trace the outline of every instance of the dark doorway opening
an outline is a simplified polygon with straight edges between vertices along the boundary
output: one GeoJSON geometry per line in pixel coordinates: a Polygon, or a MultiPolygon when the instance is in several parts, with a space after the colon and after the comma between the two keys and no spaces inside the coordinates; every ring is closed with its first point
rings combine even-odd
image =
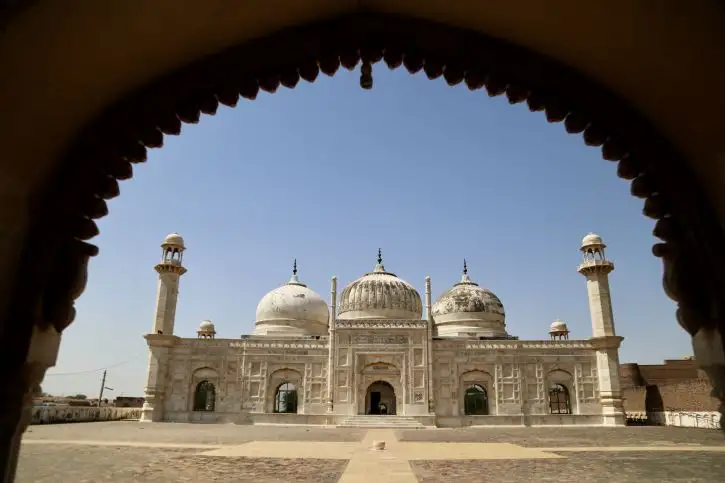
{"type": "Polygon", "coordinates": [[[365,414],[374,415],[392,415],[396,414],[396,397],[394,389],[390,384],[384,381],[376,381],[367,388],[365,414]]]}

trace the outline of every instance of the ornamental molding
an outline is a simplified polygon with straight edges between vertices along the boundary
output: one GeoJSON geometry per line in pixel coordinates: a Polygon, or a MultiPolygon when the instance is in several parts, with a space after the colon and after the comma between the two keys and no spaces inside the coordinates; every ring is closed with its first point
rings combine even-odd
{"type": "Polygon", "coordinates": [[[433,347],[437,350],[451,349],[456,350],[530,350],[534,349],[555,350],[566,350],[577,349],[592,350],[597,347],[591,341],[582,340],[554,341],[479,341],[473,342],[465,340],[457,341],[444,341],[436,340],[433,347]]]}
{"type": "Polygon", "coordinates": [[[328,346],[327,341],[323,342],[302,342],[262,341],[256,340],[254,341],[243,341],[230,343],[229,347],[244,349],[274,349],[285,350],[302,349],[327,350],[329,346],[328,346]]]}
{"type": "Polygon", "coordinates": [[[424,320],[389,319],[382,320],[370,319],[357,319],[353,320],[339,319],[335,321],[335,328],[340,329],[428,329],[428,322],[424,320]]]}

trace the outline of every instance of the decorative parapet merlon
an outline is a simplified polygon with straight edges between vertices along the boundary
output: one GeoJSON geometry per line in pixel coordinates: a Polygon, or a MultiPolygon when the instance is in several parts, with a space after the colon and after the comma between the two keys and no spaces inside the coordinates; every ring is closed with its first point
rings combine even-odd
{"type": "Polygon", "coordinates": [[[462,340],[458,341],[454,340],[437,340],[433,342],[436,349],[455,348],[469,350],[525,350],[540,349],[548,350],[561,349],[577,349],[592,350],[597,347],[589,340],[534,340],[530,341],[512,340],[478,341],[462,340]]]}
{"type": "Polygon", "coordinates": [[[428,321],[417,319],[387,319],[383,320],[373,319],[337,319],[335,322],[335,328],[340,329],[427,329],[428,325],[428,321]]]}
{"type": "Polygon", "coordinates": [[[300,349],[327,350],[329,346],[327,339],[316,341],[318,340],[262,340],[260,337],[255,339],[235,341],[230,343],[228,347],[244,349],[272,349],[289,350],[300,349]]]}

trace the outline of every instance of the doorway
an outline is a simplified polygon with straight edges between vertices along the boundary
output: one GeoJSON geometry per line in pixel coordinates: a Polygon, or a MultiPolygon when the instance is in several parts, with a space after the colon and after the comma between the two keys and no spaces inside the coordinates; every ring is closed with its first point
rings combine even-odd
{"type": "Polygon", "coordinates": [[[395,415],[397,410],[396,403],[396,398],[394,389],[392,385],[384,381],[375,381],[368,387],[366,397],[365,414],[372,415],[395,415]]]}

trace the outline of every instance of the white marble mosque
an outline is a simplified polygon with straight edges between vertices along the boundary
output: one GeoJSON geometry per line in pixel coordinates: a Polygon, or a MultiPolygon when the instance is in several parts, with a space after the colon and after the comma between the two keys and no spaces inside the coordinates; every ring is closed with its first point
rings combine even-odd
{"type": "Polygon", "coordinates": [[[218,338],[213,322],[202,321],[195,337],[180,337],[173,333],[180,278],[186,271],[183,265],[184,239],[174,232],[162,241],[162,260],[155,268],[159,275],[156,314],[152,333],[145,335],[150,354],[142,421],[158,421],[310,424],[352,426],[453,427],[495,425],[524,426],[557,425],[622,426],[625,422],[620,389],[618,349],[623,339],[615,334],[608,275],[615,267],[605,256],[605,243],[593,232],[583,238],[580,249],[584,257],[577,270],[585,276],[592,323],[592,337],[572,341],[564,321],[552,322],[546,340],[520,340],[507,332],[504,305],[494,293],[470,279],[465,262],[462,277],[433,303],[430,279],[426,277],[424,300],[413,286],[385,268],[380,252],[374,270],[347,284],[338,295],[336,278],[332,276],[329,303],[298,279],[296,261],[290,281],[266,294],[258,304],[254,332],[234,338],[218,338]]]}

